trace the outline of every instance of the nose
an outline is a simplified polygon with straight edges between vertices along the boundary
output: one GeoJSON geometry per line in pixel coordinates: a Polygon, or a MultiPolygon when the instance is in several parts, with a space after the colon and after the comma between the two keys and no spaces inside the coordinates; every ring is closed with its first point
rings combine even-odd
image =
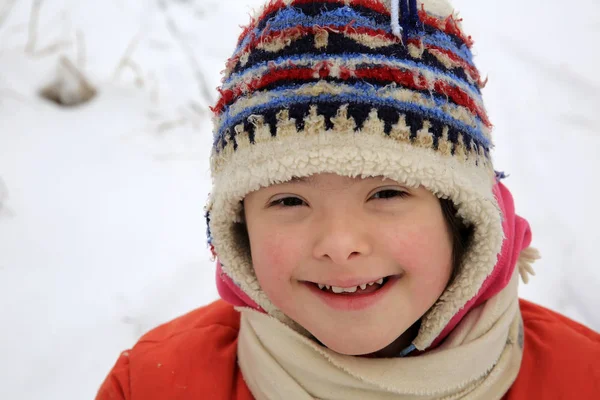
{"type": "Polygon", "coordinates": [[[313,250],[313,255],[316,259],[333,261],[336,264],[342,265],[352,259],[361,256],[368,256],[372,251],[372,247],[367,225],[359,216],[353,215],[353,212],[341,210],[329,211],[327,215],[323,216],[317,220],[315,226],[316,240],[313,250]]]}

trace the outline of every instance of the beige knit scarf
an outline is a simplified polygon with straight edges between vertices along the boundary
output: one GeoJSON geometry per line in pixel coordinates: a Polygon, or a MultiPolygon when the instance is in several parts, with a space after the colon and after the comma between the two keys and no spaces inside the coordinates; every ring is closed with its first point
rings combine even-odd
{"type": "Polygon", "coordinates": [[[321,399],[325,400],[404,399],[501,399],[515,380],[519,370],[523,351],[523,330],[517,295],[518,271],[517,270],[506,288],[483,304],[471,310],[440,347],[418,356],[402,358],[376,359],[342,355],[321,346],[314,341],[298,333],[271,316],[246,308],[237,308],[241,313],[241,323],[238,345],[238,362],[247,385],[257,400],[290,399],[296,400],[321,399]]]}

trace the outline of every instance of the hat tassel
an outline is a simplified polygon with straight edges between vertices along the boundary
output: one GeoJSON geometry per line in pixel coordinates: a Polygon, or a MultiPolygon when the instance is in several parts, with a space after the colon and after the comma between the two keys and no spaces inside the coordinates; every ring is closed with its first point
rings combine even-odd
{"type": "Polygon", "coordinates": [[[418,27],[419,18],[418,11],[417,0],[392,0],[391,5],[391,26],[393,34],[401,39],[404,33],[414,30],[418,27]]]}
{"type": "Polygon", "coordinates": [[[540,252],[535,248],[531,247],[527,247],[521,251],[518,259],[517,264],[521,278],[526,285],[529,282],[530,276],[536,276],[535,272],[532,266],[533,262],[541,258],[540,252]]]}

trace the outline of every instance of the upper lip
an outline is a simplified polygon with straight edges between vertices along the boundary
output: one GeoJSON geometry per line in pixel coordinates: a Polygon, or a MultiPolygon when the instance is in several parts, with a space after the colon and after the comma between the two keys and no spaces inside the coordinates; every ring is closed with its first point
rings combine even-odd
{"type": "Polygon", "coordinates": [[[366,284],[377,281],[377,280],[391,276],[392,275],[382,275],[372,278],[352,278],[340,279],[341,278],[334,279],[328,279],[320,281],[305,281],[307,282],[344,288],[349,288],[366,284]]]}

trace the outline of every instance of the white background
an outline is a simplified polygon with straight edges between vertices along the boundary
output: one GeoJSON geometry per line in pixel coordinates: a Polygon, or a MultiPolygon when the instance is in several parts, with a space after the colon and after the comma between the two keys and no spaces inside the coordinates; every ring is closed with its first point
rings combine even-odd
{"type": "MultiPolygon", "coordinates": [[[[0,358],[0,399],[91,399],[120,352],[156,325],[217,298],[213,267],[206,247],[203,209],[210,187],[208,157],[212,141],[209,106],[215,100],[221,72],[252,7],[260,6],[261,0],[41,0],[0,0],[0,358]],[[94,101],[80,108],[64,109],[38,99],[38,90],[53,80],[61,54],[78,63],[100,92],[94,101]],[[41,6],[32,14],[34,2],[41,6]]],[[[477,65],[490,80],[483,94],[495,127],[495,165],[510,175],[505,182],[515,195],[517,212],[531,221],[534,243],[545,258],[534,265],[538,274],[520,294],[600,330],[600,272],[597,261],[600,218],[597,204],[600,139],[600,81],[599,69],[600,5],[596,0],[549,1],[537,0],[456,0],[466,31],[474,36],[477,65]]]]}

